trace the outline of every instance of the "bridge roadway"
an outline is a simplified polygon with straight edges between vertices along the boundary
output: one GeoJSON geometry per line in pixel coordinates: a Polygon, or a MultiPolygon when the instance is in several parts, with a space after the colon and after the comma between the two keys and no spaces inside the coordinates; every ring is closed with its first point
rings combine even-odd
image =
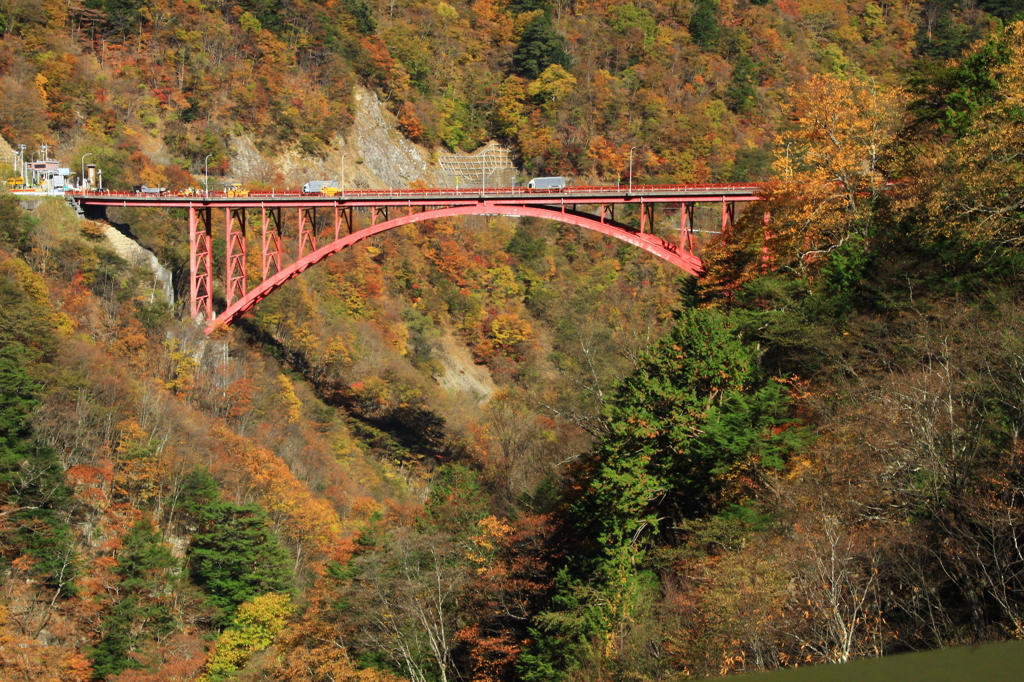
{"type": "Polygon", "coordinates": [[[474,215],[542,218],[592,230],[641,248],[693,275],[703,275],[703,264],[695,252],[693,233],[694,207],[698,204],[721,205],[721,231],[726,232],[736,215],[736,204],[759,200],[760,184],[695,184],[668,186],[569,187],[558,190],[499,188],[348,190],[331,196],[288,191],[215,192],[210,194],[158,192],[72,192],[67,195],[83,207],[179,208],[188,212],[192,317],[205,320],[207,333],[232,322],[285,283],[326,258],[365,239],[400,226],[432,219],[474,215]],[[654,233],[658,206],[667,217],[678,215],[678,240],[668,241],[654,233]],[[256,210],[260,215],[259,261],[249,258],[250,214],[256,210]],[[214,250],[214,210],[224,210],[224,257],[214,250]],[[615,221],[615,206],[638,208],[638,225],[615,221]],[[251,287],[247,273],[260,262],[261,282],[251,287]],[[296,214],[295,230],[285,234],[285,212],[296,214]],[[369,226],[357,224],[355,213],[369,213],[369,226]],[[218,315],[214,310],[214,296],[226,306],[218,315]],[[215,272],[223,272],[223,288],[215,285],[215,272]],[[319,213],[318,209],[333,213],[333,220],[319,213]],[[294,247],[285,248],[285,241],[295,239],[294,247]],[[582,211],[579,206],[594,206],[596,210],[582,211]],[[223,264],[215,266],[214,258],[224,258],[223,264]]]}
{"type": "Polygon", "coordinates": [[[493,203],[509,202],[515,205],[536,205],[567,204],[593,205],[600,204],[705,202],[711,201],[744,202],[757,200],[761,184],[690,184],[682,185],[617,187],[589,186],[551,190],[520,188],[451,188],[431,189],[347,190],[332,196],[321,194],[305,194],[296,190],[248,191],[244,197],[224,192],[189,194],[181,192],[145,193],[140,192],[74,191],[67,195],[84,206],[118,206],[184,208],[188,207],[253,208],[276,206],[300,208],[342,205],[355,207],[450,206],[472,205],[483,200],[493,203]]]}

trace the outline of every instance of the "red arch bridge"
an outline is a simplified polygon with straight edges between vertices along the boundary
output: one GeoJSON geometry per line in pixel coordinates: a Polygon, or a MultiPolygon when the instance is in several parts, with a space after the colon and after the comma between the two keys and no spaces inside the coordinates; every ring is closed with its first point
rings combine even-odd
{"type": "Polygon", "coordinates": [[[698,204],[720,204],[720,230],[725,231],[735,218],[737,204],[758,200],[758,185],[703,184],[678,186],[574,187],[557,190],[533,190],[518,188],[399,190],[354,190],[330,196],[283,192],[252,192],[244,196],[221,193],[198,195],[135,193],[77,192],[69,196],[84,207],[154,207],[186,209],[189,221],[191,316],[207,321],[206,334],[222,324],[229,324],[292,278],[331,255],[369,237],[411,223],[452,216],[493,215],[542,218],[586,228],[637,246],[697,277],[704,273],[701,261],[694,251],[694,207],[698,204]],[[225,247],[225,309],[214,315],[214,213],[224,212],[225,247]],[[250,214],[259,214],[262,280],[253,287],[247,278],[247,238],[251,229],[250,214]],[[669,217],[678,211],[678,240],[668,241],[652,233],[658,207],[669,217]],[[632,206],[639,214],[639,229],[615,220],[615,211],[632,206]],[[288,229],[288,239],[296,240],[295,248],[286,250],[285,217],[293,212],[297,215],[294,231],[288,229]]]}

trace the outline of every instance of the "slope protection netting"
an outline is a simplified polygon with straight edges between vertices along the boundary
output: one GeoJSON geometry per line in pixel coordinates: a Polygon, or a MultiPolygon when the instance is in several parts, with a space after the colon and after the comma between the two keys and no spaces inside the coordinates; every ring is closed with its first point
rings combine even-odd
{"type": "Polygon", "coordinates": [[[518,173],[511,150],[493,141],[492,141],[470,154],[459,154],[448,152],[441,152],[438,158],[439,164],[449,178],[448,187],[507,187],[512,185],[518,173]]]}

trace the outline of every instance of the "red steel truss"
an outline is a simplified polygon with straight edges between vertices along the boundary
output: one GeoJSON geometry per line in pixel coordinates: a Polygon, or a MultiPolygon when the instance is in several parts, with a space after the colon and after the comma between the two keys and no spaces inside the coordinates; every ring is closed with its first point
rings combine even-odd
{"type": "Polygon", "coordinates": [[[683,186],[632,187],[631,191],[607,187],[586,187],[557,190],[494,189],[446,190],[351,191],[331,197],[290,192],[264,192],[242,197],[213,194],[205,196],[93,193],[76,193],[71,196],[83,206],[120,206],[178,208],[188,210],[190,244],[191,316],[205,320],[207,334],[220,325],[230,324],[275,290],[316,263],[367,238],[407,224],[445,217],[473,215],[527,216],[552,220],[599,232],[645,250],[695,276],[703,275],[702,263],[694,251],[694,208],[697,203],[721,204],[721,231],[726,233],[736,217],[736,204],[759,200],[757,185],[689,185],[683,186]],[[225,310],[214,317],[214,277],[212,215],[214,208],[225,210],[225,310]],[[247,266],[248,211],[260,210],[261,282],[249,289],[247,266]],[[670,242],[652,233],[658,207],[679,211],[679,243],[670,242]],[[295,260],[286,265],[284,209],[294,209],[297,214],[295,260]],[[616,206],[635,206],[639,215],[639,230],[614,220],[616,206]],[[355,211],[369,212],[369,227],[357,229],[355,211]]]}
{"type": "Polygon", "coordinates": [[[207,320],[213,320],[213,294],[212,209],[208,207],[190,207],[189,212],[190,246],[191,300],[190,313],[193,318],[198,318],[202,315],[207,320]]]}

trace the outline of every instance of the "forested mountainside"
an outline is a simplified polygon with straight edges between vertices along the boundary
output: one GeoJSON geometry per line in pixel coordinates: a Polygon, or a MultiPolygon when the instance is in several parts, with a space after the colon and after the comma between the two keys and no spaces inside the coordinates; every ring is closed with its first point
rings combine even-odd
{"type": "MultiPolygon", "coordinates": [[[[209,338],[156,288],[148,266],[119,257],[96,225],[54,199],[26,212],[9,193],[0,198],[0,678],[14,680],[220,681],[669,679],[737,673],[1024,636],[1023,474],[1024,306],[1021,275],[1024,34],[1016,3],[806,1],[629,3],[445,2],[115,0],[0,1],[0,132],[10,144],[57,144],[62,159],[93,153],[108,186],[192,186],[208,153],[213,174],[230,174],[232,140],[246,136],[268,154],[298,151],[313,160],[341,144],[352,123],[354,87],[370,87],[392,110],[403,134],[428,148],[469,151],[491,138],[510,145],[527,174],[562,173],[589,183],[624,180],[631,148],[637,182],[766,180],[763,203],[749,207],[731,231],[703,244],[707,276],[696,282],[641,251],[562,225],[500,217],[425,222],[378,236],[313,268],[267,299],[237,325],[209,338]]],[[[183,215],[122,209],[108,213],[188,282],[183,215]]]]}

